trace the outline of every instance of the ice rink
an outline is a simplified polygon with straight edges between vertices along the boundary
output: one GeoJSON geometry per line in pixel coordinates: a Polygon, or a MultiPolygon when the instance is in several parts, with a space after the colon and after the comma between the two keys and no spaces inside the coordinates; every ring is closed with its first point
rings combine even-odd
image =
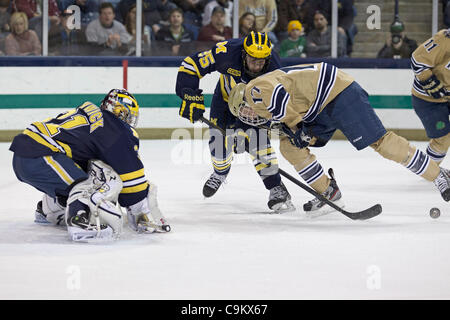
{"type": "MultiPolygon", "coordinates": [[[[306,219],[302,212],[302,204],[311,199],[310,195],[297,186],[284,179],[297,207],[297,212],[281,215],[270,214],[267,206],[268,194],[246,154],[236,156],[226,183],[213,198],[204,199],[201,192],[203,184],[212,172],[206,140],[142,140],[140,150],[148,178],[159,186],[159,206],[170,222],[173,230],[167,234],[138,235],[127,229],[120,240],[106,244],[71,243],[64,228],[34,224],[34,209],[41,196],[38,191],[16,179],[11,165],[12,153],[8,151],[9,143],[0,143],[1,197],[0,218],[0,299],[9,299],[287,299],[450,299],[450,207],[442,199],[435,186],[395,163],[384,159],[369,148],[358,152],[346,141],[331,141],[325,148],[313,149],[324,169],[333,168],[348,211],[359,211],[380,202],[384,213],[368,221],[354,221],[337,212],[315,219],[306,219]],[[429,211],[433,206],[441,209],[441,218],[430,219],[429,211]]],[[[280,167],[300,179],[293,168],[280,156],[280,167]]],[[[415,142],[423,151],[426,147],[426,142],[415,142]]],[[[442,166],[450,168],[450,160],[446,159],[442,166]]],[[[273,141],[278,154],[278,141],[273,141]]]]}

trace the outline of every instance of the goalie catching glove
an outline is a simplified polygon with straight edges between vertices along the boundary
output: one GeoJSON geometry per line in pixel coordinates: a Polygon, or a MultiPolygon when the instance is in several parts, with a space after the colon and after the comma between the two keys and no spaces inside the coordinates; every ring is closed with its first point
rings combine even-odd
{"type": "Polygon", "coordinates": [[[432,97],[436,99],[439,99],[444,97],[448,95],[449,94],[444,86],[435,75],[432,75],[431,77],[424,81],[419,81],[425,91],[432,97]]]}
{"type": "Polygon", "coordinates": [[[157,186],[149,182],[149,188],[147,197],[132,206],[127,207],[127,214],[128,224],[131,228],[139,233],[168,232],[172,229],[158,207],[157,198],[157,186]]]}
{"type": "Polygon", "coordinates": [[[201,89],[194,90],[190,88],[184,88],[182,91],[183,100],[180,109],[179,113],[181,117],[188,119],[192,123],[196,122],[202,117],[204,112],[205,112],[204,97],[201,89]]]}

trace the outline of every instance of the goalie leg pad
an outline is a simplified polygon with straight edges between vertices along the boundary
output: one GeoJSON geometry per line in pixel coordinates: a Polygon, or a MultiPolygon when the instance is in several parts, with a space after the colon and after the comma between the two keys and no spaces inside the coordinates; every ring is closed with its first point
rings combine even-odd
{"type": "MultiPolygon", "coordinates": [[[[90,161],[89,168],[89,178],[75,185],[71,191],[67,202],[66,217],[67,224],[71,225],[70,221],[74,216],[80,212],[79,208],[81,203],[88,209],[86,226],[85,229],[87,235],[83,236],[83,231],[77,230],[76,239],[91,238],[95,231],[98,233],[96,238],[103,238],[107,237],[111,234],[115,237],[119,237],[122,231],[122,213],[116,204],[120,192],[122,188],[122,182],[118,174],[109,166],[98,160],[90,161]],[[106,224],[111,230],[104,227],[106,224]]],[[[72,224],[69,232],[72,236],[76,232],[72,229],[76,228],[80,229],[82,225],[77,226],[72,224]]]]}

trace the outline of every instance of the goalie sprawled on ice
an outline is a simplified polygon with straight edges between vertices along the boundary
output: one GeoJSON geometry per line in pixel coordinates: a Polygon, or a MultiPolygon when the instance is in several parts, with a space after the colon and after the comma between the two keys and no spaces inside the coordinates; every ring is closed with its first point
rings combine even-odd
{"type": "Polygon", "coordinates": [[[128,224],[135,232],[146,233],[170,231],[170,227],[158,207],[156,199],[156,186],[147,180],[144,173],[144,167],[138,155],[139,139],[135,129],[139,114],[139,106],[133,95],[122,89],[112,89],[103,99],[100,108],[90,102],[86,102],[77,108],[41,122],[34,122],[14,138],[10,150],[14,152],[13,167],[17,178],[43,192],[43,199],[37,205],[35,222],[62,225],[66,224],[71,239],[75,241],[87,241],[98,238],[115,239],[122,233],[123,217],[120,207],[126,207],[128,224]]]}

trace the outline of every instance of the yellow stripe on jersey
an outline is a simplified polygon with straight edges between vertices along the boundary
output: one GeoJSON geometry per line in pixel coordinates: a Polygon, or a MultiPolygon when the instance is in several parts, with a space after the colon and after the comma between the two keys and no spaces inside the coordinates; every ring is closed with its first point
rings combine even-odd
{"type": "Polygon", "coordinates": [[[228,94],[225,88],[225,83],[224,85],[225,79],[223,74],[221,74],[220,77],[220,86],[223,99],[226,102],[228,102],[228,94]]]}
{"type": "Polygon", "coordinates": [[[32,123],[41,133],[47,136],[49,136],[49,132],[47,130],[45,126],[42,122],[35,122],[33,123],[32,123]]]}
{"type": "MultiPolygon", "coordinates": [[[[199,70],[194,60],[190,57],[186,57],[184,60],[184,62],[190,65],[195,69],[197,74],[196,74],[199,78],[200,80],[203,77],[199,71],[199,70]]],[[[193,71],[189,70],[187,70],[191,72],[193,71]]],[[[186,70],[184,67],[183,68],[186,70]]]]}
{"type": "Polygon", "coordinates": [[[144,183],[135,186],[127,187],[123,187],[123,188],[120,193],[125,194],[131,193],[135,193],[146,190],[146,189],[148,186],[148,182],[144,182],[144,183]]]}
{"type": "Polygon", "coordinates": [[[60,141],[56,140],[55,139],[56,143],[57,143],[64,149],[66,156],[69,156],[67,157],[72,158],[72,151],[69,145],[66,144],[60,141]]]}
{"type": "Polygon", "coordinates": [[[144,172],[144,168],[143,168],[136,171],[120,175],[121,180],[124,182],[126,182],[126,181],[142,177],[145,175],[144,172]]]}
{"type": "Polygon", "coordinates": [[[74,181],[74,179],[50,156],[44,156],[44,159],[47,163],[58,175],[66,184],[71,185],[74,181]]]}
{"type": "Polygon", "coordinates": [[[180,66],[179,70],[177,71],[182,72],[192,75],[197,76],[197,73],[194,72],[190,70],[185,68],[184,66],[180,66]]]}
{"type": "Polygon", "coordinates": [[[48,142],[38,134],[28,129],[25,129],[22,133],[28,136],[37,142],[47,147],[53,151],[56,152],[60,152],[62,151],[48,142]]]}

